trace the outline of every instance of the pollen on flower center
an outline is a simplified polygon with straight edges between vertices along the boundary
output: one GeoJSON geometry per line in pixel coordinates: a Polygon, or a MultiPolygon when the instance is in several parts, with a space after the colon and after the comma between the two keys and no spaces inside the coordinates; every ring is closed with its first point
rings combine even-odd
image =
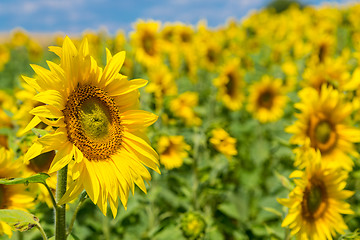
{"type": "Polygon", "coordinates": [[[80,107],[80,121],[82,124],[83,129],[85,133],[91,140],[96,141],[100,141],[103,139],[108,137],[110,133],[111,117],[108,109],[106,105],[102,101],[95,97],[96,98],[90,98],[85,101],[80,107]]]}
{"type": "Polygon", "coordinates": [[[115,154],[121,145],[122,130],[120,118],[120,112],[113,99],[107,95],[107,93],[97,87],[86,85],[77,87],[69,97],[66,105],[63,111],[69,140],[82,152],[87,159],[92,160],[101,160],[108,159],[111,155],[115,154]]]}

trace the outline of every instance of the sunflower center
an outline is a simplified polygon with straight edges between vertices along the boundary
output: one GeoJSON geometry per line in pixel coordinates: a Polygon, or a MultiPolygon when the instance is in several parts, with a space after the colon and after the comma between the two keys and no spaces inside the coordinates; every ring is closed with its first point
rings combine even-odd
{"type": "Polygon", "coordinates": [[[322,216],[322,215],[325,211],[327,206],[327,195],[326,188],[323,182],[315,179],[316,180],[312,179],[309,184],[309,186],[305,189],[303,199],[302,205],[303,207],[303,216],[308,219],[311,220],[311,219],[315,219],[322,216]]]}
{"type": "Polygon", "coordinates": [[[322,121],[316,126],[315,133],[315,137],[317,141],[322,143],[324,144],[328,142],[330,138],[332,130],[331,126],[328,122],[324,121],[322,121]]]}
{"type": "Polygon", "coordinates": [[[236,80],[235,80],[236,78],[234,74],[235,73],[230,72],[227,74],[228,82],[226,84],[226,91],[229,96],[234,97],[235,97],[236,93],[236,80]]]}
{"type": "Polygon", "coordinates": [[[270,91],[266,91],[262,93],[261,93],[258,99],[258,105],[261,107],[269,109],[272,107],[273,103],[274,94],[270,91]]]}
{"type": "Polygon", "coordinates": [[[147,54],[151,56],[155,55],[154,44],[155,40],[153,35],[149,33],[147,33],[143,36],[142,41],[143,48],[147,54]]]}
{"type": "Polygon", "coordinates": [[[88,98],[80,107],[80,121],[82,124],[83,129],[85,133],[91,140],[96,141],[100,141],[103,139],[108,137],[110,133],[109,130],[111,123],[111,117],[108,109],[106,105],[102,101],[97,98],[88,98]]]}
{"type": "Polygon", "coordinates": [[[322,195],[321,188],[318,186],[314,186],[316,187],[312,188],[308,194],[307,199],[307,206],[309,213],[314,214],[319,207],[322,201],[322,195]]]}
{"type": "Polygon", "coordinates": [[[101,160],[108,159],[111,155],[115,154],[121,145],[122,133],[122,128],[120,118],[120,112],[113,99],[105,92],[99,88],[94,86],[84,85],[86,86],[80,86],[70,95],[64,110],[63,110],[69,141],[73,143],[84,155],[89,160],[101,160]]]}

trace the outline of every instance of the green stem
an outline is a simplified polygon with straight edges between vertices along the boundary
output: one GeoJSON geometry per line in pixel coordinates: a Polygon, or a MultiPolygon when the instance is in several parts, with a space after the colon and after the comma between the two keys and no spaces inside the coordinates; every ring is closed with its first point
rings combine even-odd
{"type": "MultiPolygon", "coordinates": [[[[57,205],[56,204],[55,211],[55,240],[66,240],[66,222],[65,215],[66,213],[65,204],[59,206],[57,205]]],[[[56,197],[56,201],[59,202],[62,197],[65,193],[66,192],[67,180],[67,166],[65,166],[65,167],[58,171],[57,174],[57,180],[56,197]]]]}
{"type": "Polygon", "coordinates": [[[48,191],[51,198],[54,209],[55,209],[57,204],[56,203],[54,196],[50,188],[46,183],[45,180],[42,184],[45,186],[48,191]]]}
{"type": "Polygon", "coordinates": [[[40,225],[39,223],[36,227],[37,227],[37,230],[38,228],[41,234],[43,239],[46,240],[48,239],[45,232],[41,226],[40,225]]]}
{"type": "Polygon", "coordinates": [[[85,191],[80,195],[78,204],[75,210],[73,215],[68,229],[67,236],[72,233],[73,226],[75,222],[78,211],[79,211],[83,204],[88,198],[86,193],[85,191]]]}

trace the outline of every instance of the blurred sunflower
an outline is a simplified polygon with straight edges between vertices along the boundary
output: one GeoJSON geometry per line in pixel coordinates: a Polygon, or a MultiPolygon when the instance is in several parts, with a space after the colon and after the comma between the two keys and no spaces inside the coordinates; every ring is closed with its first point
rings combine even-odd
{"type": "Polygon", "coordinates": [[[224,129],[220,128],[217,128],[212,130],[212,138],[210,138],[210,142],[214,147],[216,150],[222,153],[229,159],[233,156],[237,154],[236,145],[236,139],[230,136],[224,129]]]}
{"type": "Polygon", "coordinates": [[[221,68],[219,76],[214,80],[214,84],[218,89],[218,99],[222,99],[221,100],[227,108],[233,111],[240,109],[243,103],[244,97],[243,90],[244,88],[243,73],[240,67],[239,59],[235,58],[230,60],[221,68]]]}
{"type": "Polygon", "coordinates": [[[303,147],[308,141],[311,148],[318,149],[321,153],[323,162],[331,167],[341,167],[348,170],[352,170],[353,162],[348,155],[359,156],[352,143],[360,142],[360,130],[350,126],[347,123],[353,110],[351,104],[343,100],[343,95],[331,87],[323,85],[319,94],[317,90],[310,88],[305,88],[299,92],[300,102],[294,106],[302,112],[295,116],[299,119],[292,125],[286,128],[287,133],[294,134],[289,141],[293,144],[297,144],[303,147]]]}
{"type": "Polygon", "coordinates": [[[184,136],[161,136],[159,140],[158,141],[158,149],[160,156],[160,162],[164,165],[166,169],[170,169],[177,168],[181,166],[182,166],[184,158],[188,157],[188,153],[187,153],[191,148],[184,140],[184,136]]]}
{"type": "MultiPolygon", "coordinates": [[[[26,211],[34,206],[34,200],[35,196],[31,191],[27,191],[27,187],[21,183],[16,185],[0,185],[0,209],[17,209],[26,211]]],[[[0,178],[8,178],[21,177],[23,169],[23,165],[18,161],[13,161],[14,155],[11,151],[4,148],[0,146],[0,178]]],[[[4,222],[0,221],[0,235],[5,234],[11,237],[12,233],[11,231],[11,227],[4,222]]]]}
{"type": "Polygon", "coordinates": [[[274,79],[266,75],[262,77],[261,81],[250,86],[249,92],[249,96],[247,108],[248,111],[253,114],[253,116],[261,122],[261,123],[272,122],[276,121],[282,117],[283,113],[287,100],[287,96],[286,96],[280,79],[274,79]]]}
{"type": "Polygon", "coordinates": [[[161,54],[160,49],[161,45],[159,29],[160,27],[160,23],[156,21],[152,21],[144,22],[143,20],[139,20],[139,21],[135,23],[135,31],[131,35],[131,41],[133,45],[136,50],[135,56],[137,61],[148,67],[160,62],[161,62],[161,54]]]}
{"type": "Polygon", "coordinates": [[[175,116],[179,117],[184,120],[185,124],[188,126],[198,126],[202,123],[201,119],[197,116],[193,109],[194,107],[198,105],[198,93],[196,92],[189,92],[189,91],[179,95],[177,98],[173,99],[170,103],[170,109],[175,116]]]}
{"type": "Polygon", "coordinates": [[[129,189],[134,193],[134,184],[138,185],[142,191],[146,192],[144,180],[149,181],[151,177],[146,166],[160,173],[158,166],[158,156],[151,146],[143,130],[157,120],[157,116],[151,113],[137,109],[139,93],[137,89],[146,85],[147,81],[142,79],[128,81],[126,77],[118,73],[125,59],[125,52],[121,52],[112,57],[107,49],[107,66],[103,69],[98,67],[96,62],[89,54],[88,43],[84,38],[78,50],[67,36],[62,47],[50,47],[61,59],[60,65],[48,61],[49,70],[36,65],[31,65],[37,75],[35,79],[23,76],[24,80],[39,92],[33,99],[46,104],[46,105],[35,107],[30,113],[34,114],[36,120],[30,122],[26,129],[30,129],[35,126],[41,121],[48,125],[53,126],[56,130],[38,139],[34,143],[26,153],[24,162],[34,158],[42,153],[57,150],[56,154],[50,166],[49,173],[57,171],[70,164],[73,181],[65,194],[58,204],[63,204],[72,200],[85,188],[92,201],[99,206],[104,215],[106,215],[108,201],[114,217],[117,213],[119,198],[126,209],[129,189]]]}
{"type": "Polygon", "coordinates": [[[153,93],[155,97],[155,100],[157,108],[161,107],[165,96],[173,96],[177,94],[177,86],[174,80],[174,78],[171,72],[166,65],[162,64],[159,64],[156,69],[149,69],[148,73],[149,77],[149,84],[146,86],[145,90],[150,93],[153,93]]]}
{"type": "Polygon", "coordinates": [[[5,64],[9,62],[10,58],[10,51],[8,47],[4,44],[0,44],[0,70],[1,72],[4,68],[5,64]]]}
{"type": "Polygon", "coordinates": [[[352,196],[355,193],[344,189],[346,185],[346,180],[348,176],[347,172],[336,169],[330,169],[324,168],[321,164],[321,155],[313,149],[312,154],[307,155],[311,164],[303,171],[296,170],[290,176],[290,178],[295,178],[296,187],[290,193],[288,199],[278,199],[278,202],[289,208],[288,213],[283,222],[282,227],[290,226],[291,231],[291,235],[296,235],[297,239],[332,239],[336,236],[336,232],[343,234],[347,227],[341,215],[342,214],[353,214],[350,205],[343,200],[352,196]]]}

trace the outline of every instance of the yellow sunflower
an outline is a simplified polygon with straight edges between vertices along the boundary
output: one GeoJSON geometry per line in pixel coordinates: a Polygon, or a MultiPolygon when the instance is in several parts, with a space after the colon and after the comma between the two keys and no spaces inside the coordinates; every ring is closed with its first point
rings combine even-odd
{"type": "Polygon", "coordinates": [[[160,23],[156,21],[147,21],[139,20],[135,25],[135,31],[131,35],[131,41],[136,50],[135,56],[137,61],[143,64],[148,67],[158,63],[161,61],[161,54],[160,49],[161,45],[159,27],[160,29],[160,23]]]}
{"type": "Polygon", "coordinates": [[[324,168],[321,164],[321,155],[313,150],[311,154],[307,155],[311,164],[303,171],[296,170],[290,176],[290,178],[295,178],[296,187],[290,193],[288,199],[277,199],[281,204],[289,208],[288,213],[283,222],[282,227],[290,226],[291,231],[291,235],[296,235],[297,239],[311,240],[324,239],[332,239],[336,236],[336,232],[343,234],[347,227],[343,219],[341,214],[353,214],[349,204],[344,201],[355,193],[344,189],[346,185],[346,180],[348,176],[347,172],[336,169],[332,169],[324,168]]]}
{"type": "Polygon", "coordinates": [[[188,153],[187,153],[191,148],[184,140],[184,136],[161,136],[158,142],[158,149],[160,156],[160,162],[164,165],[166,169],[171,169],[180,167],[183,163],[184,158],[188,157],[188,153]]]}
{"type": "Polygon", "coordinates": [[[130,188],[134,193],[134,184],[138,185],[142,191],[146,192],[144,180],[149,181],[151,177],[145,165],[159,173],[158,155],[151,146],[144,132],[144,128],[152,124],[157,120],[157,116],[151,113],[137,109],[139,93],[137,89],[146,85],[147,81],[142,79],[128,81],[126,77],[118,73],[125,59],[125,52],[118,53],[112,57],[110,51],[107,50],[107,64],[104,69],[100,68],[89,52],[87,40],[84,38],[78,50],[70,39],[66,37],[62,47],[50,47],[61,59],[60,65],[48,61],[49,70],[36,65],[31,65],[37,75],[35,79],[23,76],[24,80],[39,92],[33,99],[47,104],[34,108],[30,113],[36,115],[25,129],[30,129],[41,121],[48,125],[53,126],[56,130],[38,139],[34,143],[26,153],[24,161],[34,158],[42,153],[57,150],[56,154],[50,166],[49,173],[57,171],[70,164],[73,181],[65,194],[58,204],[62,204],[73,200],[84,188],[93,202],[98,205],[102,212],[106,214],[108,200],[114,217],[117,213],[119,196],[122,204],[126,207],[130,188]]]}
{"type": "Polygon", "coordinates": [[[295,115],[298,119],[294,124],[286,128],[287,133],[295,134],[291,137],[290,142],[304,147],[308,143],[311,148],[317,149],[321,152],[322,160],[332,167],[343,167],[344,169],[351,170],[354,163],[348,155],[359,156],[354,148],[353,143],[360,142],[360,130],[347,124],[350,116],[353,111],[351,103],[345,102],[341,93],[331,87],[323,85],[320,94],[316,89],[310,88],[305,88],[299,92],[300,102],[294,106],[302,112],[295,115]]]}
{"type": "Polygon", "coordinates": [[[0,44],[0,70],[1,72],[4,68],[5,64],[9,62],[10,58],[10,52],[9,47],[4,44],[0,44]]]}
{"type": "Polygon", "coordinates": [[[149,84],[146,86],[145,90],[150,93],[154,93],[157,108],[160,108],[162,106],[163,100],[165,96],[173,96],[177,94],[177,86],[174,80],[174,77],[171,72],[166,65],[162,64],[160,64],[154,69],[149,69],[148,73],[149,77],[149,84]]]}
{"type": "MultiPolygon", "coordinates": [[[[35,197],[32,192],[28,191],[26,186],[22,184],[16,185],[0,185],[0,209],[17,209],[26,211],[34,206],[33,202],[35,197]]],[[[21,177],[23,166],[19,161],[13,161],[14,155],[12,152],[0,146],[0,178],[8,178],[21,177]]],[[[4,222],[0,222],[0,235],[5,234],[11,237],[12,233],[11,231],[11,227],[4,222]]]]}
{"type": "Polygon", "coordinates": [[[286,104],[287,100],[287,96],[286,96],[280,79],[274,79],[266,75],[262,77],[261,81],[252,85],[249,90],[250,92],[247,108],[248,111],[253,114],[253,116],[261,122],[261,123],[272,122],[276,121],[282,117],[284,108],[286,104]]]}
{"type": "Polygon", "coordinates": [[[218,89],[218,99],[220,99],[228,109],[235,111],[240,109],[243,103],[244,97],[243,91],[244,85],[243,76],[243,72],[240,67],[239,59],[235,58],[230,60],[224,65],[220,71],[220,75],[214,80],[214,84],[218,89]]]}
{"type": "Polygon", "coordinates": [[[236,145],[236,139],[230,136],[224,129],[220,128],[217,128],[212,130],[212,138],[210,138],[210,142],[214,147],[216,150],[222,153],[229,159],[233,156],[237,154],[236,145]]]}
{"type": "Polygon", "coordinates": [[[198,93],[196,92],[189,92],[189,91],[179,95],[176,99],[173,99],[170,103],[170,109],[173,113],[175,116],[179,117],[184,120],[186,126],[199,126],[202,122],[200,118],[198,117],[193,108],[198,105],[198,93]]]}

